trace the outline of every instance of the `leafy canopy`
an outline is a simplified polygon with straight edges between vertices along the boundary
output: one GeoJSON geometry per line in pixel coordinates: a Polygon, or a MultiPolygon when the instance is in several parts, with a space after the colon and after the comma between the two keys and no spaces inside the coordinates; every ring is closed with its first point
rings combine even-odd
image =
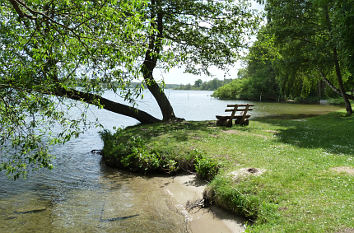
{"type": "Polygon", "coordinates": [[[79,89],[84,92],[99,93],[109,88],[128,98],[131,93],[126,84],[135,77],[138,72],[135,63],[136,59],[145,49],[141,44],[149,31],[142,13],[146,5],[145,1],[96,1],[78,0],[72,1],[30,0],[23,3],[16,0],[14,5],[9,1],[1,1],[0,10],[0,104],[0,170],[6,170],[8,174],[16,178],[32,169],[43,167],[51,168],[51,158],[48,152],[48,145],[67,142],[72,136],[77,136],[83,130],[82,126],[87,126],[85,110],[87,106],[81,104],[81,109],[76,118],[71,118],[66,114],[66,110],[76,106],[75,102],[65,100],[65,96],[60,94],[60,90],[79,89]],[[57,132],[52,132],[53,126],[57,132]]]}
{"type": "MultiPolygon", "coordinates": [[[[203,72],[208,74],[208,67],[213,65],[222,68],[235,62],[240,51],[246,47],[247,38],[256,28],[258,19],[246,0],[239,1],[169,0],[95,0],[30,0],[26,1],[14,0],[5,0],[0,3],[0,146],[0,170],[6,170],[8,174],[16,178],[32,169],[52,166],[48,146],[58,143],[63,143],[80,134],[85,128],[91,125],[86,118],[86,111],[88,104],[94,104],[103,108],[108,108],[102,102],[102,93],[106,90],[111,90],[133,103],[135,98],[141,94],[142,87],[130,88],[130,82],[141,77],[142,65],[147,54],[157,60],[159,65],[165,69],[185,65],[187,72],[198,73],[203,72]],[[79,113],[75,112],[75,118],[70,117],[74,107],[80,107],[79,113]]],[[[134,115],[137,109],[106,101],[117,113],[134,115]]]]}

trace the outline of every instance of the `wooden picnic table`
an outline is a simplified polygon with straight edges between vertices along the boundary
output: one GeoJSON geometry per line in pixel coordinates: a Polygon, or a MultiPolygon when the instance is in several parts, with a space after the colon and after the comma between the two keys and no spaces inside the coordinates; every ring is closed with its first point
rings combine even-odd
{"type": "Polygon", "coordinates": [[[217,120],[216,124],[218,125],[216,126],[224,126],[231,127],[233,119],[235,119],[235,124],[238,124],[243,126],[248,125],[249,125],[249,119],[247,119],[251,116],[248,112],[254,110],[250,107],[252,107],[255,105],[247,104],[233,104],[231,105],[227,105],[225,112],[231,112],[231,116],[226,116],[216,115],[217,120]]]}

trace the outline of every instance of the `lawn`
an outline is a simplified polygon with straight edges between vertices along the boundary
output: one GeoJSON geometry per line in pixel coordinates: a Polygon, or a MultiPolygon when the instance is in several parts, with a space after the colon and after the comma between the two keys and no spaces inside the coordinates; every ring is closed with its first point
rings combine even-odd
{"type": "Polygon", "coordinates": [[[158,124],[129,127],[114,134],[107,133],[103,135],[105,146],[103,151],[105,160],[112,163],[111,157],[121,161],[125,154],[145,155],[145,162],[140,164],[141,171],[161,172],[174,173],[197,168],[198,173],[204,172],[200,167],[206,165],[206,169],[212,169],[217,163],[216,173],[209,176],[199,176],[209,178],[210,182],[205,196],[210,202],[250,219],[246,230],[253,232],[339,232],[347,230],[354,230],[354,184],[353,180],[354,162],[354,117],[344,117],[344,112],[337,112],[326,115],[300,119],[263,118],[253,119],[248,127],[234,126],[232,128],[216,127],[214,121],[192,122],[184,122],[172,124],[158,124]],[[133,138],[134,143],[126,143],[133,138]],[[128,150],[126,145],[133,145],[128,150]],[[138,149],[131,149],[137,144],[138,149]],[[146,161],[153,161],[153,166],[146,161]]]}

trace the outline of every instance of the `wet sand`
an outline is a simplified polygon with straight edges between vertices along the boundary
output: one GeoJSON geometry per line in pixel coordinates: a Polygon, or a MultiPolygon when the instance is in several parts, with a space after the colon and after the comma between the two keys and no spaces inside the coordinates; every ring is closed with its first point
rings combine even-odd
{"type": "Polygon", "coordinates": [[[188,201],[193,202],[201,199],[206,184],[201,183],[192,175],[169,177],[149,177],[123,173],[112,171],[101,177],[99,182],[103,186],[99,189],[87,190],[72,190],[59,196],[55,201],[52,195],[40,196],[33,192],[22,192],[6,197],[0,198],[0,232],[8,233],[21,232],[128,232],[135,233],[139,232],[174,233],[180,232],[207,233],[213,233],[244,232],[243,221],[217,208],[194,208],[188,212],[186,205],[188,201]]]}
{"type": "Polygon", "coordinates": [[[184,175],[171,178],[171,181],[163,188],[171,197],[175,201],[175,206],[180,213],[184,215],[187,223],[188,230],[194,233],[205,233],[209,232],[230,233],[237,233],[245,231],[244,225],[242,219],[236,217],[216,207],[206,208],[194,208],[188,212],[186,205],[188,201],[193,202],[202,199],[204,188],[205,190],[206,185],[199,182],[194,175],[184,175]]]}

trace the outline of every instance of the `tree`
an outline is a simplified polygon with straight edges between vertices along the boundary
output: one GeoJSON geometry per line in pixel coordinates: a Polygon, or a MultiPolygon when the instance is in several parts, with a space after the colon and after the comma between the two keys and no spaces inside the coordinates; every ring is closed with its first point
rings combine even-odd
{"type": "Polygon", "coordinates": [[[195,81],[194,86],[194,87],[199,88],[200,88],[203,82],[201,79],[199,79],[195,81]]]}
{"type": "Polygon", "coordinates": [[[251,32],[256,25],[252,13],[248,8],[247,1],[241,1],[237,2],[231,1],[175,0],[151,0],[149,3],[149,9],[148,14],[152,20],[151,27],[156,31],[149,38],[149,43],[142,68],[144,79],[150,92],[153,94],[159,105],[163,115],[164,120],[169,120],[175,118],[173,110],[164,94],[155,82],[152,75],[158,61],[163,68],[168,69],[176,65],[184,65],[187,72],[196,73],[204,73],[209,74],[208,67],[212,65],[225,70],[226,66],[235,62],[239,51],[245,44],[244,35],[251,32]],[[163,44],[167,45],[163,49],[163,44]],[[173,58],[167,60],[164,58],[173,58]]]}
{"type": "Polygon", "coordinates": [[[263,27],[257,34],[257,39],[250,49],[248,54],[246,58],[247,63],[247,67],[245,77],[249,78],[248,87],[248,91],[247,98],[253,100],[258,100],[260,101],[265,100],[272,101],[276,101],[280,99],[280,86],[278,80],[276,80],[276,71],[274,65],[274,63],[278,57],[278,52],[274,46],[274,39],[272,34],[267,31],[267,27],[263,27]]]}
{"type": "Polygon", "coordinates": [[[245,44],[245,35],[253,30],[256,22],[246,2],[193,0],[187,1],[178,0],[170,1],[152,0],[148,1],[108,0],[97,1],[81,0],[69,1],[49,0],[35,1],[7,0],[0,3],[1,18],[0,31],[0,125],[1,162],[0,170],[5,170],[16,177],[34,167],[51,167],[47,144],[65,143],[73,136],[77,136],[88,123],[85,119],[85,108],[78,119],[69,118],[65,110],[76,106],[75,101],[96,106],[137,119],[142,123],[151,123],[162,121],[134,106],[117,103],[102,97],[104,90],[112,90],[134,104],[134,99],[141,93],[142,87],[131,89],[130,82],[141,77],[159,105],[165,122],[176,119],[173,109],[162,89],[153,77],[153,70],[158,66],[167,69],[177,65],[184,65],[187,72],[208,73],[208,67],[212,65],[222,68],[236,60],[238,52],[245,44]],[[51,136],[50,131],[54,123],[62,125],[62,131],[51,136]],[[64,104],[67,108],[60,110],[64,104]]]}
{"type": "Polygon", "coordinates": [[[344,10],[347,15],[353,14],[352,8],[346,9],[336,1],[328,0],[287,1],[277,0],[270,0],[266,2],[266,8],[269,25],[276,38],[276,44],[279,48],[281,56],[281,63],[279,67],[282,77],[295,84],[299,83],[297,79],[310,83],[315,79],[321,78],[325,83],[343,98],[346,106],[347,115],[352,115],[352,108],[348,99],[354,97],[346,93],[345,82],[349,77],[345,71],[352,69],[348,62],[345,63],[342,55],[348,46],[353,46],[343,42],[345,37],[341,37],[339,32],[336,28],[348,27],[346,20],[339,21],[336,17],[337,13],[344,10]]]}
{"type": "Polygon", "coordinates": [[[278,52],[274,45],[274,37],[268,32],[266,27],[264,27],[258,31],[257,39],[249,50],[248,54],[244,59],[247,63],[247,67],[244,69],[240,69],[238,73],[238,78],[227,84],[217,89],[212,95],[221,99],[242,99],[258,101],[276,101],[280,99],[280,86],[278,81],[276,78],[276,72],[273,64],[278,57],[278,52]]]}

